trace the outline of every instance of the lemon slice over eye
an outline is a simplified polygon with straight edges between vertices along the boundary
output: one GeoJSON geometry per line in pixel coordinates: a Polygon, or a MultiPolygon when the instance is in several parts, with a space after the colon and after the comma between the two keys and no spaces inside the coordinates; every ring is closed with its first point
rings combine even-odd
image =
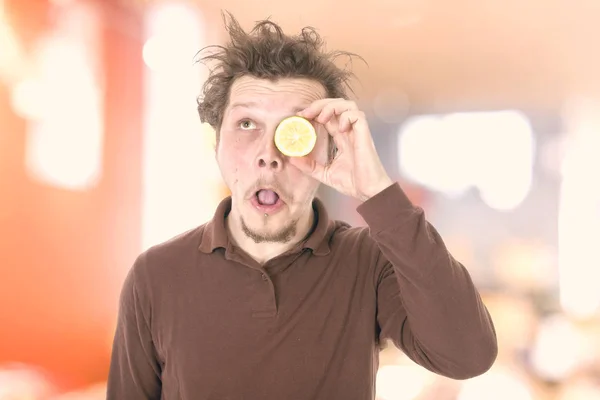
{"type": "Polygon", "coordinates": [[[276,129],[274,139],[275,144],[281,153],[290,157],[301,157],[310,153],[313,149],[316,143],[317,136],[314,127],[307,119],[297,116],[294,116],[283,119],[276,129]]]}

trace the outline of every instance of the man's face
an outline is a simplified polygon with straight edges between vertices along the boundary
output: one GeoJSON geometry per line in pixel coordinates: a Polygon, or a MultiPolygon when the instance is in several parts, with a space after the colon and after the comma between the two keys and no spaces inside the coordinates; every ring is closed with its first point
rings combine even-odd
{"type": "MultiPolygon", "coordinates": [[[[311,204],[320,183],[289,164],[288,158],[279,152],[274,143],[274,133],[281,120],[295,114],[308,106],[314,101],[325,97],[325,90],[321,84],[312,80],[287,78],[273,82],[246,76],[236,80],[231,88],[229,102],[224,114],[216,156],[221,173],[232,194],[232,209],[229,217],[238,219],[245,234],[256,242],[287,242],[296,234],[296,225],[298,221],[308,217],[312,211],[311,204]]],[[[309,156],[322,164],[327,162],[328,135],[320,124],[317,128],[317,144],[309,156]]]]}

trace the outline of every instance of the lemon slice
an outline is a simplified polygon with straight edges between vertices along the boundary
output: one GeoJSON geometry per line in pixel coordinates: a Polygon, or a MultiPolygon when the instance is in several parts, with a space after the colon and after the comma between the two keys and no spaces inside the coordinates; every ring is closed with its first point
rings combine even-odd
{"type": "Polygon", "coordinates": [[[282,154],[291,157],[301,157],[310,153],[313,149],[316,143],[317,136],[314,127],[307,119],[297,116],[294,116],[283,119],[276,129],[274,138],[275,144],[282,154]]]}

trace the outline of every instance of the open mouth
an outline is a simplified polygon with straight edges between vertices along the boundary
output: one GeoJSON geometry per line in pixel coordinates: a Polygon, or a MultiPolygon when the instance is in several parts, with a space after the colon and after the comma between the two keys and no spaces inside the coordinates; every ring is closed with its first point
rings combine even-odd
{"type": "Polygon", "coordinates": [[[274,191],[269,189],[261,189],[256,192],[256,197],[259,205],[268,206],[276,205],[279,200],[280,199],[278,193],[274,191]]]}

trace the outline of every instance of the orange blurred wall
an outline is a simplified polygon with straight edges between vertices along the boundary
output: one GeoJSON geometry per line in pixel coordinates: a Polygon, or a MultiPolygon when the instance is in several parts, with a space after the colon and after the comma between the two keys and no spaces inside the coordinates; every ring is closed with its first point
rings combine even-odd
{"type": "MultiPolygon", "coordinates": [[[[5,86],[0,86],[0,363],[19,362],[42,367],[62,389],[67,390],[106,379],[111,343],[121,282],[141,248],[141,225],[142,57],[142,24],[141,17],[104,4],[103,51],[106,95],[105,104],[105,134],[102,177],[97,186],[87,192],[75,192],[52,187],[36,182],[26,174],[24,158],[27,124],[10,111],[9,92],[5,86]]],[[[44,12],[44,7],[36,7],[26,12],[44,12]]]]}

